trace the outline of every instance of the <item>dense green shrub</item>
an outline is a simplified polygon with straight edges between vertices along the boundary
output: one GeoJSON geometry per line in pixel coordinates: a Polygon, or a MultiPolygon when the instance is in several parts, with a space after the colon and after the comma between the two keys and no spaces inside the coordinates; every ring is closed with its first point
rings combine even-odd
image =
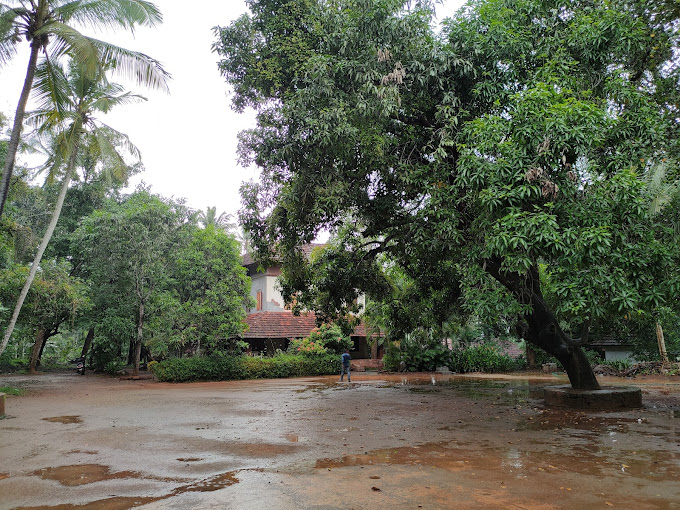
{"type": "Polygon", "coordinates": [[[448,367],[453,371],[462,373],[471,372],[485,372],[489,373],[506,372],[513,370],[516,366],[515,360],[506,354],[502,352],[495,346],[486,344],[469,347],[465,349],[454,349],[451,353],[451,361],[448,367]]]}
{"type": "Polygon", "coordinates": [[[125,363],[121,361],[113,360],[115,361],[110,361],[104,366],[103,370],[104,372],[112,375],[116,374],[122,370],[126,367],[125,363]]]}
{"type": "Polygon", "coordinates": [[[96,372],[106,372],[109,364],[121,360],[121,346],[106,336],[97,335],[94,339],[87,359],[87,364],[89,368],[96,372]]]}
{"type": "Polygon", "coordinates": [[[419,371],[434,371],[437,367],[449,365],[451,352],[436,333],[429,329],[421,329],[406,335],[404,339],[390,344],[383,359],[383,365],[385,369],[393,371],[402,370],[410,372],[419,371]]]}
{"type": "Polygon", "coordinates": [[[383,369],[391,372],[395,372],[400,370],[400,365],[401,359],[398,351],[388,350],[384,355],[382,359],[383,363],[383,369]]]}
{"type": "Polygon", "coordinates": [[[214,380],[233,380],[267,378],[280,378],[334,374],[339,372],[339,357],[335,355],[312,357],[288,354],[281,354],[273,357],[260,357],[220,355],[209,357],[171,358],[153,365],[152,369],[155,376],[159,381],[168,382],[184,382],[214,380]]]}
{"type": "Polygon", "coordinates": [[[6,371],[13,372],[22,371],[27,369],[29,364],[29,358],[12,358],[8,356],[0,357],[0,371],[6,371]]]}
{"type": "Polygon", "coordinates": [[[3,386],[1,387],[0,388],[0,393],[3,393],[7,395],[16,396],[24,395],[27,391],[23,389],[10,386],[3,386]]]}

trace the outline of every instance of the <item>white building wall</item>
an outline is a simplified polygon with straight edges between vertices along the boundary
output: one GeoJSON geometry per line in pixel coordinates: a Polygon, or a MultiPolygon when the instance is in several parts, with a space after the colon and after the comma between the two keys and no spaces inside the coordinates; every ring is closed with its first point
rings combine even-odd
{"type": "Polygon", "coordinates": [[[280,292],[276,287],[276,277],[267,275],[263,273],[259,273],[251,277],[251,288],[250,295],[257,304],[257,293],[262,291],[262,310],[257,310],[255,306],[249,312],[268,311],[284,311],[284,301],[280,292]]]}
{"type": "MultiPolygon", "coordinates": [[[[258,291],[262,292],[262,310],[257,310],[256,306],[250,309],[249,313],[254,313],[260,311],[285,311],[285,303],[277,284],[277,276],[268,275],[265,273],[257,273],[251,277],[251,287],[250,294],[256,304],[258,291]]],[[[361,293],[356,302],[360,305],[361,314],[365,311],[365,295],[361,293]]]]}

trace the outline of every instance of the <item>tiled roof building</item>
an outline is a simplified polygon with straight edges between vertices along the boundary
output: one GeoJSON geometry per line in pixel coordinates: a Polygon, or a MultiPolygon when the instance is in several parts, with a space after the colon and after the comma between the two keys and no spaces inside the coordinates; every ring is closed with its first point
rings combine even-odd
{"type": "MultiPolygon", "coordinates": [[[[275,281],[281,273],[281,268],[277,265],[261,269],[251,255],[245,254],[242,262],[248,271],[248,275],[251,279],[251,295],[256,304],[254,309],[247,309],[248,314],[246,320],[249,328],[244,334],[243,339],[249,343],[252,350],[258,352],[275,353],[277,349],[285,350],[291,338],[304,338],[317,326],[315,312],[309,312],[296,316],[284,307],[284,300],[275,281]]],[[[373,354],[366,338],[366,329],[362,323],[350,336],[354,342],[355,349],[352,353],[353,358],[359,358],[378,357],[377,346],[373,348],[373,354]]],[[[303,252],[308,257],[314,249],[323,248],[324,244],[310,244],[302,247],[303,252]]]]}

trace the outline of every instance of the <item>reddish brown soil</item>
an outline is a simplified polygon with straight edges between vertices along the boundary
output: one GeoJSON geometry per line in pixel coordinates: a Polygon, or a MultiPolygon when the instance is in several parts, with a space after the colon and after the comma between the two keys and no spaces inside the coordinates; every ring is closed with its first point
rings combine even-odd
{"type": "Polygon", "coordinates": [[[71,373],[27,376],[0,376],[0,384],[27,388],[27,395],[7,398],[7,418],[0,421],[0,509],[33,508],[56,509],[307,509],[475,509],[498,508],[541,509],[593,509],[597,508],[680,509],[680,377],[641,377],[632,381],[601,377],[602,384],[634,384],[642,387],[644,408],[626,411],[590,412],[545,408],[541,396],[544,385],[565,384],[564,378],[529,375],[499,378],[489,376],[373,375],[353,374],[352,384],[337,384],[336,377],[174,385],[71,373]]]}

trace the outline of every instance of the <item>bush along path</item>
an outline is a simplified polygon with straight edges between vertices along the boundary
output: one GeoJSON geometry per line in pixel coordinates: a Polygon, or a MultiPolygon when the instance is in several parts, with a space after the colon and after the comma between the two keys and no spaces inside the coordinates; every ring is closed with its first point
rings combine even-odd
{"type": "Polygon", "coordinates": [[[339,355],[305,356],[282,354],[273,357],[225,356],[181,358],[174,358],[156,363],[152,362],[149,366],[157,380],[163,382],[181,382],[234,380],[295,377],[339,374],[339,355]]]}

